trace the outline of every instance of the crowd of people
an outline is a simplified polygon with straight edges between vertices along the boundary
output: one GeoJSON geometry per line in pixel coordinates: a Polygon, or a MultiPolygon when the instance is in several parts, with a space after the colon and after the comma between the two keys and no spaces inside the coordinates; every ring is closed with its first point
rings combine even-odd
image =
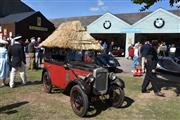
{"type": "Polygon", "coordinates": [[[152,40],[152,42],[146,41],[143,45],[138,42],[134,46],[132,45],[128,48],[129,52],[129,59],[132,59],[132,73],[138,67],[140,67],[142,71],[142,73],[145,73],[144,82],[143,80],[142,89],[142,93],[148,93],[147,86],[151,83],[153,91],[154,91],[155,95],[160,96],[164,96],[164,93],[159,92],[161,91],[161,90],[157,83],[156,70],[156,68],[158,60],[158,56],[168,56],[175,57],[176,48],[174,44],[173,44],[168,47],[167,47],[165,42],[160,43],[159,44],[157,40],[152,40]]]}
{"type": "Polygon", "coordinates": [[[108,44],[106,41],[101,42],[103,41],[100,41],[100,43],[103,49],[104,53],[108,54],[112,54],[113,49],[114,45],[114,42],[113,41],[108,44]]]}
{"type": "Polygon", "coordinates": [[[8,77],[9,78],[10,78],[9,82],[9,86],[12,88],[16,87],[15,86],[16,73],[19,72],[21,80],[22,80],[22,85],[24,85],[27,83],[26,72],[26,56],[29,56],[29,70],[37,69],[40,67],[41,67],[43,56],[43,49],[37,46],[40,44],[41,40],[40,36],[39,38],[38,36],[37,41],[34,37],[30,39],[30,42],[27,38],[24,42],[22,36],[18,35],[12,39],[4,39],[6,38],[0,39],[0,80],[2,80],[2,82],[1,87],[7,85],[6,81],[8,77]]]}
{"type": "MultiPolygon", "coordinates": [[[[134,46],[133,44],[129,46],[128,50],[129,54],[128,59],[131,59],[132,61],[132,66],[131,64],[132,71],[133,73],[135,68],[140,67],[142,68],[142,71],[144,74],[145,70],[144,66],[145,58],[148,54],[148,52],[151,46],[152,46],[150,42],[148,41],[146,41],[143,45],[139,42],[137,42],[134,46]]],[[[165,42],[160,42],[162,43],[158,43],[158,45],[156,49],[158,57],[159,56],[169,56],[173,58],[175,57],[176,49],[175,44],[169,45],[167,46],[165,42]]]]}

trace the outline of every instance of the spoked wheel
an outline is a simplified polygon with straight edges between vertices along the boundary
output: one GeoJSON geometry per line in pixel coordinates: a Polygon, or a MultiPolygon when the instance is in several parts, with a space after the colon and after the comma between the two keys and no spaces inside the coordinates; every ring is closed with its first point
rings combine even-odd
{"type": "Polygon", "coordinates": [[[75,85],[71,90],[70,94],[70,98],[71,106],[73,110],[75,113],[76,114],[81,117],[85,116],[87,112],[89,107],[88,98],[86,94],[84,92],[80,87],[79,85],[75,85]]]}
{"type": "Polygon", "coordinates": [[[112,106],[117,108],[121,107],[124,101],[124,97],[125,97],[124,91],[121,87],[114,85],[113,84],[110,88],[109,93],[110,96],[109,101],[112,106]]]}
{"type": "Polygon", "coordinates": [[[48,93],[51,93],[52,91],[52,86],[50,77],[48,73],[49,72],[44,72],[43,77],[43,81],[44,91],[48,93]]]}

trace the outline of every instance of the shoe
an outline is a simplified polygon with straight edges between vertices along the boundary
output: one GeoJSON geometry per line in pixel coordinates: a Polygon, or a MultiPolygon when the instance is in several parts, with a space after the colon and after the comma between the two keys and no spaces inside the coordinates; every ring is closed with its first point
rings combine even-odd
{"type": "Polygon", "coordinates": [[[140,92],[145,93],[150,93],[150,91],[148,90],[143,90],[140,92]]]}
{"type": "Polygon", "coordinates": [[[0,87],[4,87],[5,85],[3,82],[0,87]]]}
{"type": "Polygon", "coordinates": [[[13,86],[10,86],[10,88],[15,88],[14,84],[13,86]]]}
{"type": "Polygon", "coordinates": [[[156,96],[165,97],[165,94],[161,92],[158,92],[154,93],[156,96]]]}
{"type": "Polygon", "coordinates": [[[10,88],[15,88],[15,85],[11,85],[13,86],[10,86],[10,88]]]}
{"type": "Polygon", "coordinates": [[[24,82],[26,83],[22,83],[23,87],[24,86],[28,83],[24,82]]]}

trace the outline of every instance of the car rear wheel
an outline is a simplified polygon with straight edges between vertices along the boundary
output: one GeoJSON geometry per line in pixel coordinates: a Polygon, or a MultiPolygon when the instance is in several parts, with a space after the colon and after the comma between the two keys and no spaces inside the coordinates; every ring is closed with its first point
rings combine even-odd
{"type": "Polygon", "coordinates": [[[88,98],[86,94],[84,92],[80,87],[79,85],[76,85],[72,87],[70,94],[70,98],[71,106],[75,114],[76,114],[81,117],[85,116],[87,112],[89,107],[88,98]]]}
{"type": "Polygon", "coordinates": [[[50,77],[47,71],[45,73],[44,71],[43,77],[43,81],[44,91],[47,93],[51,93],[52,91],[52,86],[50,77]]]}
{"type": "Polygon", "coordinates": [[[125,97],[124,91],[121,87],[114,85],[113,84],[110,88],[109,93],[109,97],[110,95],[109,101],[112,106],[117,108],[121,107],[124,101],[124,97],[125,97]]]}

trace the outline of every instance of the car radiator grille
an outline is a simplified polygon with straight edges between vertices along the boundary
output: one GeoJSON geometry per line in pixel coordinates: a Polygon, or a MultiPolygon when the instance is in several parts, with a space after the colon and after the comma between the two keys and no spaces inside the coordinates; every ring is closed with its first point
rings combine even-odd
{"type": "Polygon", "coordinates": [[[105,72],[103,68],[102,70],[100,69],[96,71],[95,76],[95,81],[94,88],[95,86],[95,91],[101,94],[102,94],[106,93],[108,84],[108,79],[106,70],[105,72]]]}

